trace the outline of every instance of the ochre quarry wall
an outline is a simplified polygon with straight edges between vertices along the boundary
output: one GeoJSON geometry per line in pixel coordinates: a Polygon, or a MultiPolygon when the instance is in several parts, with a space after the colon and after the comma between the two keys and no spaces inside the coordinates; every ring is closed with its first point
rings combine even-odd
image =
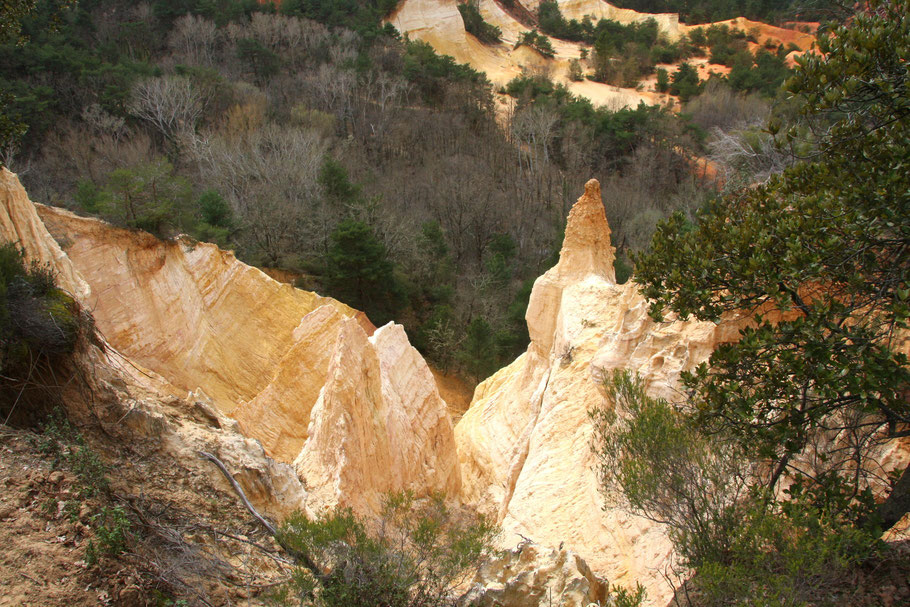
{"type": "Polygon", "coordinates": [[[708,358],[716,343],[735,337],[738,327],[696,322],[653,322],[647,314],[647,305],[634,284],[616,285],[613,267],[614,252],[597,182],[592,179],[570,213],[559,263],[535,282],[526,317],[532,341],[525,354],[478,386],[471,406],[456,427],[456,440],[461,468],[464,500],[496,516],[503,526],[503,544],[514,545],[524,536],[542,545],[571,547],[598,573],[613,583],[643,582],[649,593],[649,604],[658,604],[672,593],[658,573],[669,557],[671,546],[660,526],[618,510],[604,511],[590,446],[592,430],[587,411],[606,402],[600,379],[612,369],[623,368],[639,372],[653,395],[676,397],[679,373],[708,358]]]}
{"type": "MultiPolygon", "coordinates": [[[[171,385],[163,378],[120,352],[100,334],[79,342],[73,356],[75,365],[83,370],[82,381],[66,382],[61,391],[69,418],[76,421],[107,424],[118,430],[126,428],[141,440],[151,440],[194,475],[210,477],[228,492],[232,491],[216,468],[198,457],[199,449],[212,452],[224,462],[256,506],[273,517],[281,517],[297,509],[310,510],[306,491],[291,467],[267,457],[259,443],[239,433],[235,422],[204,403],[179,397],[181,390],[171,385]]],[[[92,288],[48,231],[15,175],[0,168],[0,240],[13,242],[23,250],[28,261],[48,265],[55,272],[57,285],[71,293],[87,308],[93,293],[92,288]]]]}
{"type": "MultiPolygon", "coordinates": [[[[335,300],[281,284],[212,245],[181,239],[163,241],[139,231],[116,228],[98,220],[79,217],[64,210],[37,205],[42,219],[65,251],[52,242],[45,255],[63,255],[83,284],[81,301],[93,314],[100,331],[117,350],[143,368],[161,376],[190,400],[210,404],[231,415],[244,435],[259,440],[268,456],[295,466],[309,496],[308,507],[352,506],[364,512],[376,512],[382,493],[410,488],[419,494],[442,492],[454,496],[461,486],[451,419],[426,362],[409,343],[402,327],[392,323],[376,330],[362,314],[335,300]]],[[[4,172],[3,183],[29,201],[13,175],[4,172]]]]}
{"type": "Polygon", "coordinates": [[[241,402],[252,399],[266,387],[273,375],[269,372],[294,343],[294,330],[305,315],[326,303],[349,317],[358,312],[334,300],[276,282],[258,270],[239,261],[231,254],[213,245],[185,240],[163,241],[145,232],[116,228],[100,220],[80,217],[59,208],[38,206],[39,214],[53,236],[66,245],[66,253],[93,290],[85,304],[94,314],[99,329],[120,351],[164,376],[175,385],[190,391],[202,390],[220,410],[230,413],[241,402]]]}

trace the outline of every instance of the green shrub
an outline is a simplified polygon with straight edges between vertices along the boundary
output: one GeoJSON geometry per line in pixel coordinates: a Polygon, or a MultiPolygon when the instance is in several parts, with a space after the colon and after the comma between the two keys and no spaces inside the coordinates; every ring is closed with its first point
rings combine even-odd
{"type": "MultiPolygon", "coordinates": [[[[101,214],[104,219],[116,225],[142,229],[158,236],[165,236],[173,232],[189,228],[192,215],[192,189],[188,180],[176,174],[173,165],[161,157],[150,161],[114,170],[107,175],[101,187],[84,181],[80,183],[74,199],[85,211],[101,214]]],[[[204,194],[200,204],[204,203],[208,194],[204,194]]]]}
{"type": "Polygon", "coordinates": [[[697,71],[693,66],[688,63],[682,63],[673,75],[669,90],[671,94],[680,96],[680,100],[684,102],[697,95],[701,90],[703,86],[699,79],[697,71]]]}
{"type": "Polygon", "coordinates": [[[94,451],[87,445],[83,436],[68,420],[60,408],[50,414],[42,425],[42,431],[37,444],[39,451],[54,458],[54,466],[63,464],[76,474],[80,488],[80,497],[86,498],[108,493],[110,486],[107,475],[108,468],[94,451]]]}
{"type": "Polygon", "coordinates": [[[488,321],[481,317],[475,317],[468,326],[466,337],[456,357],[469,375],[479,381],[496,371],[498,364],[498,352],[493,330],[488,321]]]}
{"type": "Polygon", "coordinates": [[[132,532],[132,525],[123,508],[119,506],[105,506],[96,514],[92,517],[92,521],[95,526],[95,537],[89,541],[86,550],[86,563],[90,566],[97,564],[101,556],[108,556],[113,557],[121,554],[126,551],[129,539],[132,532]]]}
{"type": "Polygon", "coordinates": [[[568,75],[570,80],[577,82],[584,80],[584,74],[581,65],[580,61],[577,59],[571,59],[569,65],[569,71],[568,75]]]}
{"type": "Polygon", "coordinates": [[[552,58],[555,56],[555,52],[547,36],[541,34],[535,30],[523,32],[513,48],[517,48],[523,45],[532,48],[545,57],[552,58]]]}
{"type": "Polygon", "coordinates": [[[389,260],[386,248],[376,237],[371,227],[362,221],[347,219],[339,223],[331,235],[331,242],[326,258],[325,282],[330,294],[351,306],[364,312],[378,326],[387,322],[406,304],[406,296],[402,283],[396,275],[394,264],[389,260]]]}
{"type": "Polygon", "coordinates": [[[411,493],[390,494],[385,500],[380,520],[368,521],[357,517],[349,510],[338,510],[312,521],[299,513],[293,514],[279,527],[278,542],[296,554],[306,554],[320,572],[318,580],[309,568],[297,567],[289,583],[273,597],[280,604],[295,604],[306,599],[315,607],[337,607],[381,605],[385,607],[441,607],[451,604],[451,592],[470,575],[484,556],[490,553],[496,529],[487,521],[450,512],[440,495],[418,501],[411,493]]]}
{"type": "Polygon", "coordinates": [[[656,83],[656,91],[666,93],[669,89],[669,75],[666,69],[658,68],[656,74],[657,78],[656,83]]]}
{"type": "Polygon", "coordinates": [[[498,43],[501,39],[502,34],[501,29],[486,22],[483,18],[477,6],[476,0],[468,0],[458,3],[458,8],[463,20],[466,31],[474,36],[483,43],[488,44],[493,44],[498,43]]]}
{"type": "Polygon", "coordinates": [[[610,592],[610,604],[614,607],[642,607],[647,595],[645,588],[640,583],[636,582],[635,591],[629,590],[624,587],[616,585],[612,586],[610,592]]]}
{"type": "Polygon", "coordinates": [[[646,394],[642,382],[625,371],[615,371],[604,383],[612,404],[591,412],[595,428],[594,449],[598,457],[600,478],[607,501],[665,525],[682,565],[696,572],[692,582],[702,598],[699,605],[768,605],[789,606],[841,604],[833,594],[828,602],[824,588],[834,586],[857,566],[878,555],[882,548],[881,531],[871,524],[856,526],[857,501],[867,516],[875,505],[870,491],[858,497],[837,483],[821,481],[828,492],[823,497],[812,492],[809,485],[798,482],[787,491],[788,499],[777,502],[767,488],[751,482],[749,457],[724,434],[704,435],[685,412],[646,394]],[[837,497],[830,494],[836,489],[844,489],[837,497]]]}
{"type": "Polygon", "coordinates": [[[34,263],[30,266],[26,265],[23,252],[13,243],[0,244],[0,368],[10,373],[9,368],[25,365],[34,367],[38,358],[70,353],[75,346],[80,326],[80,312],[73,298],[55,286],[55,274],[49,266],[34,263]]]}

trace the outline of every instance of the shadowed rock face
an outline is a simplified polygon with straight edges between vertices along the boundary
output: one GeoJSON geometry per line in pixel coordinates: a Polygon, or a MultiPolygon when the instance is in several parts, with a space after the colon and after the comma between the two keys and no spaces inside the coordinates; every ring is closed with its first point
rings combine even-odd
{"type": "Polygon", "coordinates": [[[599,379],[612,369],[625,368],[639,372],[653,394],[673,398],[681,369],[690,369],[707,358],[717,342],[735,332],[735,327],[694,322],[655,323],[647,316],[647,305],[634,284],[616,285],[613,267],[614,252],[597,182],[592,179],[570,213],[559,263],[535,282],[526,317],[532,342],[526,353],[477,387],[472,405],[455,429],[465,500],[498,517],[504,528],[504,544],[514,545],[521,534],[542,545],[555,546],[563,542],[587,561],[591,568],[614,583],[629,584],[641,580],[655,604],[672,593],[657,572],[669,559],[670,545],[662,530],[649,522],[616,510],[604,511],[590,447],[592,430],[587,411],[605,402],[599,379]]]}

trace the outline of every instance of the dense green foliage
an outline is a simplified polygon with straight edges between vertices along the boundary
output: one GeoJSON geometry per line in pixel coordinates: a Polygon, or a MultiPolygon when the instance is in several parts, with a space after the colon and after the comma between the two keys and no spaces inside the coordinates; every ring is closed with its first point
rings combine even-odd
{"type": "Polygon", "coordinates": [[[735,62],[727,80],[733,90],[747,92],[757,92],[772,99],[780,90],[782,85],[790,76],[792,72],[786,65],[784,57],[779,54],[773,54],[761,48],[755,55],[743,56],[741,61],[735,62]]]}
{"type": "Polygon", "coordinates": [[[326,285],[334,296],[355,308],[363,311],[378,325],[387,323],[405,305],[405,295],[394,274],[394,266],[388,259],[388,254],[383,244],[378,241],[369,225],[352,219],[347,219],[340,222],[330,236],[332,242],[327,254],[326,271],[326,285]]]}
{"type": "Polygon", "coordinates": [[[47,267],[36,264],[26,265],[23,254],[13,243],[3,243],[0,247],[0,369],[7,374],[20,371],[18,367],[27,366],[37,358],[72,352],[79,329],[77,305],[71,297],[56,287],[54,273],[47,267]]]}
{"type": "Polygon", "coordinates": [[[496,43],[500,41],[502,34],[501,29],[486,22],[483,18],[479,11],[476,0],[467,0],[463,2],[459,2],[458,7],[462,17],[466,31],[474,36],[483,43],[490,44],[496,43]]]}
{"type": "Polygon", "coordinates": [[[280,10],[283,14],[302,17],[326,24],[331,27],[342,27],[350,29],[368,38],[382,34],[391,35],[395,30],[380,26],[380,20],[391,12],[398,5],[398,0],[283,0],[280,4],[280,10]]]}
{"type": "Polygon", "coordinates": [[[535,50],[545,57],[551,58],[555,56],[555,52],[550,42],[548,37],[540,33],[536,30],[532,30],[521,33],[515,45],[515,49],[521,46],[526,46],[535,50]]]}
{"type": "MultiPolygon", "coordinates": [[[[716,200],[699,214],[694,229],[682,229],[686,220],[677,216],[661,227],[649,253],[639,258],[638,276],[656,316],[666,307],[682,315],[712,321],[733,310],[760,310],[757,327],[744,329],[740,341],[720,347],[707,365],[686,380],[698,396],[698,411],[707,427],[730,427],[761,457],[772,458],[782,466],[811,443],[816,432],[846,423],[842,418],[862,414],[865,429],[889,428],[893,435],[909,414],[903,392],[910,378],[905,355],[894,350],[893,332],[908,322],[906,242],[910,234],[907,172],[901,169],[910,151],[910,138],[906,118],[910,109],[901,62],[896,59],[910,40],[906,26],[882,24],[879,18],[862,14],[851,24],[819,42],[828,59],[808,58],[790,85],[791,91],[804,97],[806,117],[836,118],[822,138],[819,156],[812,161],[799,163],[765,185],[716,200]],[[889,27],[888,44],[882,43],[882,27],[889,27]],[[672,258],[672,273],[664,271],[672,258]]],[[[826,466],[834,470],[846,463],[835,457],[826,466]]],[[[868,452],[866,443],[854,445],[857,456],[868,452]]],[[[859,473],[853,483],[861,485],[866,477],[859,473]]]]}
{"type": "Polygon", "coordinates": [[[678,13],[682,22],[694,24],[725,20],[737,17],[745,17],[749,19],[770,22],[781,19],[791,19],[798,16],[806,20],[812,20],[826,14],[826,10],[831,3],[826,2],[783,0],[753,0],[745,3],[735,0],[617,0],[616,6],[648,13],[678,13]]]}
{"type": "Polygon", "coordinates": [[[538,11],[538,20],[541,32],[554,37],[593,45],[593,80],[621,86],[634,87],[642,77],[652,73],[656,63],[672,63],[689,56],[694,50],[685,37],[673,44],[660,34],[657,22],[651,19],[636,23],[625,24],[609,19],[602,19],[595,24],[591,19],[565,20],[556,1],[541,1],[538,11]]]}
{"type": "Polygon", "coordinates": [[[874,531],[856,527],[834,500],[822,501],[793,487],[786,502],[775,502],[767,488],[750,486],[751,461],[740,445],[705,434],[694,417],[662,399],[649,398],[640,379],[619,370],[605,380],[605,389],[614,407],[592,410],[599,475],[609,505],[618,506],[666,525],[682,565],[679,581],[696,588],[697,599],[687,605],[840,605],[856,588],[842,582],[863,562],[881,558],[886,549],[874,531]],[[692,569],[697,573],[691,581],[684,580],[692,569]]]}
{"type": "Polygon", "coordinates": [[[279,604],[310,604],[322,607],[339,607],[377,605],[388,607],[441,607],[452,604],[452,590],[467,578],[491,550],[495,529],[486,521],[450,511],[441,496],[417,500],[410,493],[388,495],[378,522],[358,518],[349,510],[338,510],[313,521],[300,514],[291,515],[279,528],[278,541],[293,554],[305,555],[310,567],[299,565],[290,582],[274,597],[279,604]]]}
{"type": "Polygon", "coordinates": [[[668,88],[671,94],[678,95],[681,101],[685,102],[701,92],[703,84],[700,82],[697,71],[690,63],[682,63],[674,73],[671,78],[671,83],[668,88]]]}
{"type": "Polygon", "coordinates": [[[48,266],[35,263],[30,265],[25,262],[23,253],[14,243],[0,243],[0,380],[0,424],[37,425],[60,401],[60,382],[66,380],[68,372],[63,365],[74,350],[79,337],[85,332],[88,323],[74,299],[55,285],[56,276],[48,266]]]}
{"type": "MultiPolygon", "coordinates": [[[[613,396],[632,412],[631,420],[612,429],[607,414],[599,414],[604,479],[617,482],[631,506],[671,525],[678,550],[698,572],[696,578],[715,605],[759,598],[779,604],[825,604],[825,596],[816,590],[835,574],[874,556],[879,535],[910,510],[910,474],[906,468],[889,472],[877,458],[883,447],[908,434],[910,365],[897,337],[909,327],[910,183],[905,165],[910,153],[910,104],[903,58],[910,50],[910,27],[902,17],[910,8],[907,1],[876,2],[818,42],[823,55],[804,58],[787,88],[802,102],[802,116],[815,133],[814,154],[760,185],[733,192],[707,204],[691,219],[678,214],[660,226],[649,251],[636,257],[636,279],[651,302],[651,315],[660,320],[667,310],[681,317],[724,323],[732,314],[752,313],[754,324],[741,329],[738,341],[720,345],[707,363],[682,376],[692,400],[679,410],[649,398],[626,377],[614,381],[613,396]],[[748,462],[751,468],[726,470],[725,462],[748,462]],[[877,505],[872,495],[876,486],[888,497],[877,505]],[[786,491],[778,491],[784,477],[792,479],[786,491]],[[667,465],[667,479],[653,477],[667,465]]],[[[802,130],[794,126],[780,137],[794,144],[802,130]]]]}

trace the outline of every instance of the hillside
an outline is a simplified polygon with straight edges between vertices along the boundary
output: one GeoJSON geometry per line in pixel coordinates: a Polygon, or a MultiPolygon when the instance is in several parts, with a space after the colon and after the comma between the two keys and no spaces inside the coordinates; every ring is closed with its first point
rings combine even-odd
{"type": "Polygon", "coordinates": [[[910,23],[898,19],[908,0],[877,0],[839,23],[812,24],[765,0],[736,17],[724,0],[625,0],[624,6],[679,8],[687,14],[638,12],[594,0],[414,0],[134,3],[116,0],[34,5],[15,1],[17,13],[0,21],[0,537],[0,605],[403,607],[664,607],[898,605],[910,601],[910,250],[906,68],[910,23]]]}
{"type": "MultiPolygon", "coordinates": [[[[571,62],[576,61],[584,72],[592,67],[595,51],[593,42],[573,42],[553,35],[544,29],[553,56],[542,54],[526,45],[519,45],[519,37],[530,28],[496,0],[485,0],[475,3],[483,21],[500,31],[497,43],[483,42],[467,31],[456,0],[405,0],[385,21],[414,38],[430,43],[438,52],[448,55],[481,71],[497,86],[505,86],[509,81],[526,73],[544,73],[556,82],[564,85],[574,94],[610,108],[634,107],[640,103],[653,104],[672,103],[672,98],[655,88],[655,80],[643,79],[644,87],[613,86],[601,82],[573,77],[571,62]]],[[[601,0],[572,0],[555,3],[563,21],[596,23],[602,19],[622,25],[641,25],[652,19],[661,37],[671,44],[687,40],[692,31],[723,27],[750,34],[749,50],[754,54],[759,49],[793,48],[787,54],[788,60],[814,46],[814,35],[796,30],[801,24],[791,24],[789,29],[741,18],[691,25],[681,23],[677,14],[653,14],[618,8],[601,0]]],[[[706,57],[693,59],[702,80],[712,74],[727,75],[729,68],[706,57]]],[[[540,2],[515,2],[524,15],[531,15],[533,26],[541,27],[538,18],[540,2]]],[[[658,62],[656,66],[673,74],[679,66],[679,62],[664,63],[658,62]]]]}

